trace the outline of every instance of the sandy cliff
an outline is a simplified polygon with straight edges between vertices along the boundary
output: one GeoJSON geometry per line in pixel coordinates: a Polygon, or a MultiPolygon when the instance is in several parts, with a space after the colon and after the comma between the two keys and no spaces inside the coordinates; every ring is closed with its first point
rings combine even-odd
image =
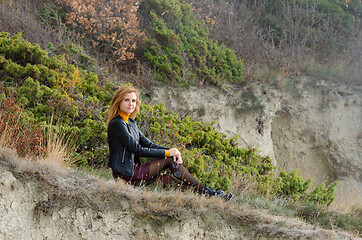
{"type": "Polygon", "coordinates": [[[168,109],[174,110],[181,115],[190,114],[199,120],[210,121],[216,121],[221,131],[231,136],[238,134],[240,146],[256,147],[263,153],[272,157],[276,165],[289,171],[300,168],[300,174],[313,179],[314,186],[324,181],[328,184],[335,181],[340,181],[337,193],[336,205],[343,206],[362,205],[362,90],[362,86],[348,86],[341,84],[331,83],[302,78],[293,80],[283,80],[280,89],[259,85],[237,88],[225,86],[226,91],[208,87],[201,89],[191,87],[183,90],[172,88],[158,88],[147,93],[144,100],[152,104],[164,103],[168,109]]]}

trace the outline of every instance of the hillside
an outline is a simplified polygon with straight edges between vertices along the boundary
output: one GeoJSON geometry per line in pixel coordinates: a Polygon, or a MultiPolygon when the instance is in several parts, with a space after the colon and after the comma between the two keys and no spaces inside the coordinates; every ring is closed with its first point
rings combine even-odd
{"type": "Polygon", "coordinates": [[[30,239],[61,237],[88,240],[99,231],[99,239],[122,237],[131,239],[136,236],[141,239],[174,237],[173,230],[180,239],[202,238],[217,239],[259,238],[292,239],[298,238],[347,239],[361,237],[362,180],[361,176],[362,120],[361,1],[307,0],[260,1],[256,0],[221,1],[137,0],[17,0],[0,2],[0,114],[1,180],[0,208],[8,214],[0,223],[0,232],[7,240],[23,236],[30,239]],[[141,90],[142,109],[136,120],[147,137],[162,145],[178,147],[182,152],[185,165],[198,180],[216,189],[232,190],[236,195],[229,205],[217,200],[197,197],[192,193],[160,188],[156,185],[136,187],[114,182],[107,166],[108,151],[105,123],[112,94],[120,85],[131,84],[141,90]],[[51,230],[41,227],[50,222],[51,230]],[[135,230],[125,230],[129,223],[135,230]],[[24,229],[19,236],[17,225],[24,229]],[[27,217],[19,217],[22,210],[27,217]]]}
{"type": "Polygon", "coordinates": [[[2,213],[7,213],[0,218],[0,237],[5,240],[10,239],[120,239],[256,239],[355,239],[351,234],[330,230],[325,230],[305,223],[297,219],[272,215],[264,210],[250,207],[236,203],[226,203],[216,199],[206,199],[202,197],[197,197],[192,193],[182,193],[178,191],[150,190],[132,187],[121,182],[107,181],[67,168],[63,168],[51,162],[29,162],[29,160],[19,158],[7,149],[0,149],[0,209],[2,213]]]}

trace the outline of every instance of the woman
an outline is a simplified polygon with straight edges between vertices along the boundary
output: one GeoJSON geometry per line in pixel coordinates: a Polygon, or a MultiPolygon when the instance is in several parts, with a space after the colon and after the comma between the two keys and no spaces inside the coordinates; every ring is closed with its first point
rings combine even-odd
{"type": "Polygon", "coordinates": [[[168,148],[154,143],[147,139],[144,135],[138,128],[134,119],[139,111],[140,103],[139,94],[133,86],[121,86],[115,93],[112,99],[107,123],[108,133],[108,141],[110,153],[109,158],[109,166],[112,170],[114,179],[120,178],[133,184],[138,184],[142,182],[148,182],[159,177],[164,184],[170,183],[176,179],[187,186],[191,186],[200,194],[223,197],[229,201],[233,195],[230,193],[226,194],[222,191],[216,191],[199,183],[186,169],[183,165],[183,161],[180,151],[176,148],[168,148]],[[140,164],[139,157],[150,157],[154,159],[145,163],[140,164]],[[160,176],[166,169],[170,170],[174,176],[166,175],[160,176]]]}

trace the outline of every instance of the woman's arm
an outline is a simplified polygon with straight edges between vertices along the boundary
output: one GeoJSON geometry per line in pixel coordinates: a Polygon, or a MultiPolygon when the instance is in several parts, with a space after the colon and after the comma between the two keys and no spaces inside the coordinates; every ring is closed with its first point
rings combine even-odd
{"type": "Polygon", "coordinates": [[[147,138],[145,136],[140,130],[139,132],[139,142],[141,146],[149,147],[149,148],[166,149],[170,149],[167,147],[165,147],[157,144],[151,141],[147,138]]]}
{"type": "Polygon", "coordinates": [[[171,149],[157,144],[151,141],[147,138],[144,135],[140,130],[138,130],[139,134],[139,141],[141,146],[145,146],[150,148],[165,149],[169,152],[169,156],[166,152],[166,156],[174,157],[173,158],[175,163],[181,164],[183,163],[182,159],[181,154],[177,148],[171,148],[171,149]]]}
{"type": "Polygon", "coordinates": [[[141,157],[155,157],[160,158],[165,157],[165,149],[155,148],[143,146],[137,141],[132,136],[129,132],[127,126],[125,122],[119,119],[114,119],[114,120],[110,122],[108,128],[109,136],[110,140],[114,139],[113,140],[118,142],[124,146],[128,151],[133,153],[141,157]]]}

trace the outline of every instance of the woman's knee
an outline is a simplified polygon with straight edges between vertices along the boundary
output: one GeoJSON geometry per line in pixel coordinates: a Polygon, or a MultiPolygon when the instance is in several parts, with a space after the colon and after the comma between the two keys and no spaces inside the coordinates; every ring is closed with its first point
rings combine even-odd
{"type": "Polygon", "coordinates": [[[168,157],[164,159],[162,159],[163,161],[163,169],[170,168],[172,167],[173,162],[174,162],[172,157],[168,157]]]}

